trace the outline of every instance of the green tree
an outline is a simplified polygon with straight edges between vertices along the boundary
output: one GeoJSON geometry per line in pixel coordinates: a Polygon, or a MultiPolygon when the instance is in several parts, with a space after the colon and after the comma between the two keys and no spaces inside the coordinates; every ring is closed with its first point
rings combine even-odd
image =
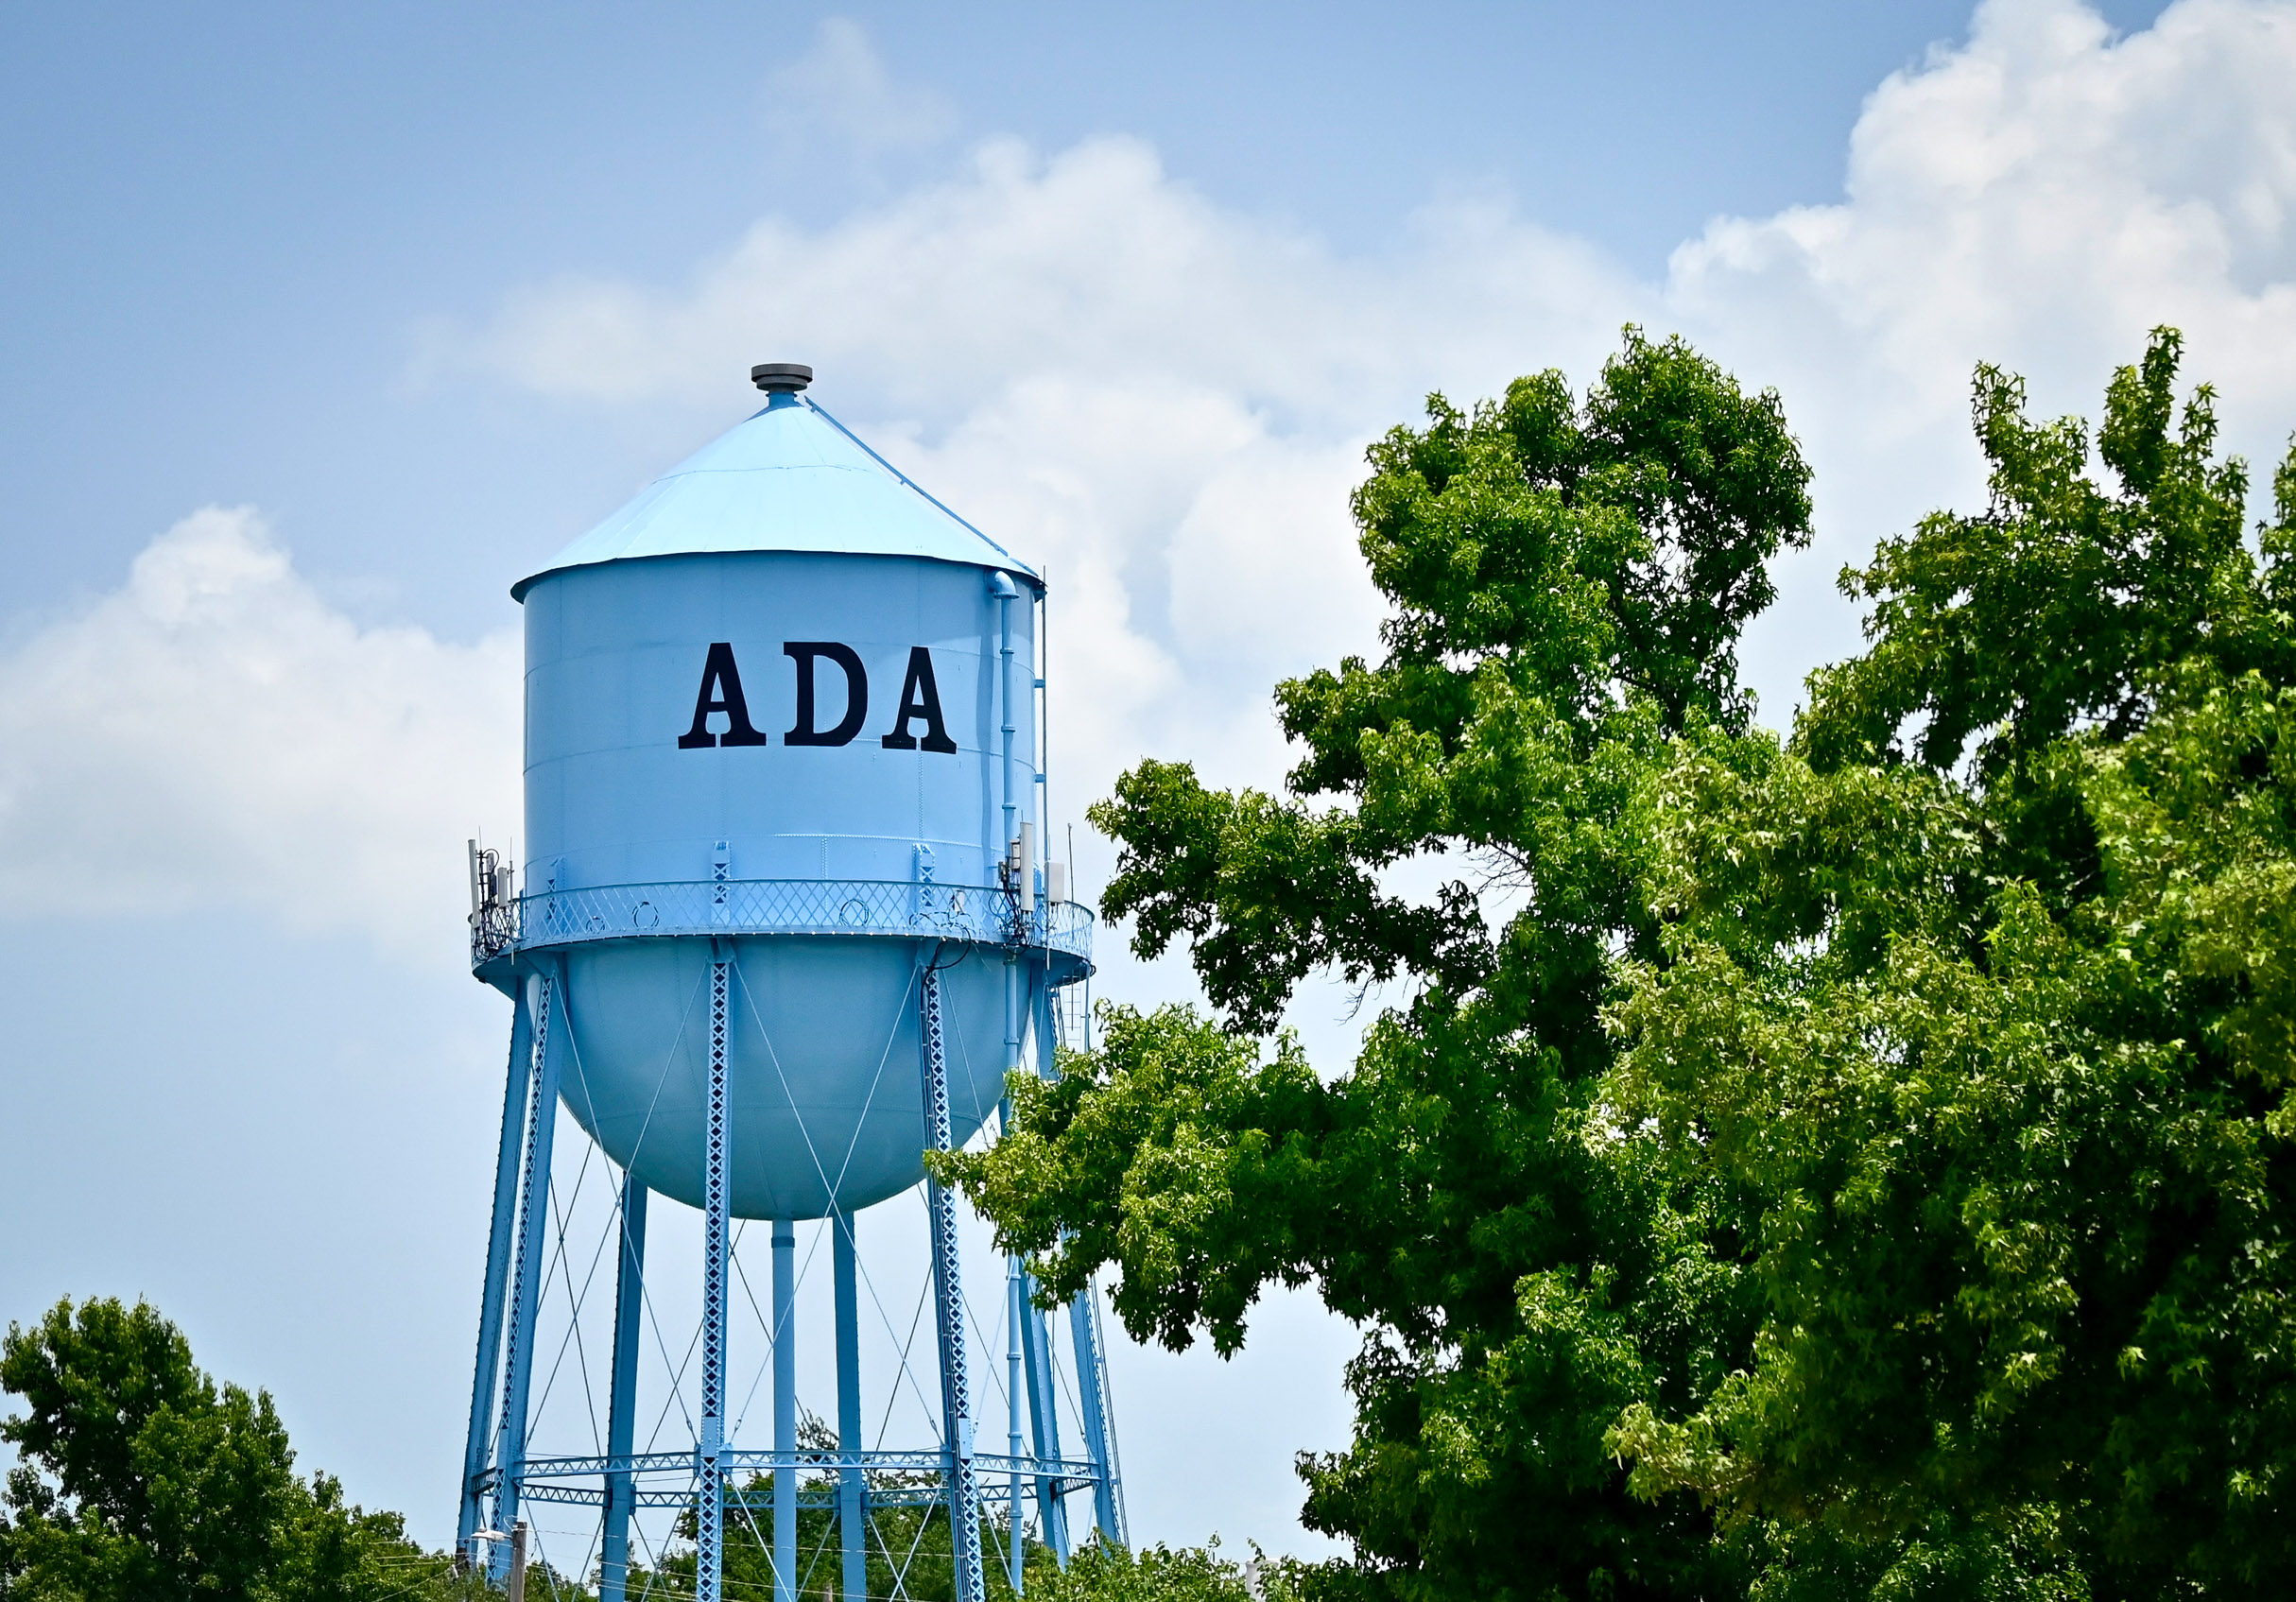
{"type": "Polygon", "coordinates": [[[1013,1130],[992,1151],[944,1164],[1062,1297],[1104,1263],[1121,1267],[1114,1307],[1135,1337],[1236,1350],[1262,1287],[1309,1283],[1368,1335],[1349,1375],[1358,1416],[1350,1450],[1303,1463],[1309,1524],[1354,1541],[1360,1561],[1311,1576],[1310,1590],[1496,1598],[1695,1596],[1742,1590],[1743,1556],[1718,1544],[1695,1495],[1634,1496],[1605,1434],[1635,1402],[1670,1420],[1693,1416],[1737,1364],[1753,1329],[1752,1287],[1708,1238],[1730,1226],[1713,1184],[1598,1140],[1599,1090],[1617,1052],[1600,1011],[1621,956],[1661,956],[1661,929],[1643,891],[1649,843],[1638,801],[1687,737],[1742,730],[1751,707],[1735,672],[1736,633],[1771,597],[1766,560],[1808,537],[1807,473],[1773,394],[1752,395],[1680,341],[1651,342],[1633,330],[1583,399],[1549,371],[1467,413],[1433,396],[1424,429],[1397,429],[1373,447],[1355,508],[1372,578],[1392,604],[1378,663],[1353,658],[1277,688],[1283,728],[1303,749],[1285,796],[1207,790],[1185,763],[1143,762],[1092,816],[1124,849],[1105,910],[1134,919],[1134,949],[1153,956],[1183,938],[1224,1027],[1182,1009],[1109,1012],[1102,1048],[1052,1087],[1016,1080],[1013,1130]],[[1258,1046],[1300,979],[1318,969],[1407,987],[1412,999],[1379,1018],[1351,1069],[1319,1077],[1289,1041],[1258,1046]],[[1463,870],[1428,903],[1392,893],[1383,873],[1431,857],[1463,870]]]}
{"type": "Polygon", "coordinates": [[[1614,1121],[1686,1184],[1708,1180],[1746,1197],[1764,1309],[1751,1361],[1686,1420],[1631,1406],[1613,1437],[1647,1492],[1693,1490],[1726,1514],[1779,1531],[1778,1593],[1832,1572],[1880,1583],[1918,1548],[2094,1595],[2284,1594],[2296,1583],[2296,632],[2287,611],[2296,537],[2296,452],[2276,476],[2275,518],[2244,542],[2245,471],[2216,456],[2211,392],[2201,388],[2176,416],[2177,336],[2166,329],[2111,385],[2094,452],[2115,482],[2099,484],[2083,425],[2028,421],[2019,382],[1980,369],[1976,424],[1993,468],[1991,507],[1978,516],[1934,515],[1843,583],[1873,607],[1867,652],[1819,676],[1796,738],[1687,749],[1654,796],[1653,900],[1666,915],[1663,956],[1630,960],[1614,1020],[1629,1045],[1610,1086],[1614,1121]]]}
{"type": "Polygon", "coordinates": [[[2178,338],[2165,330],[2110,386],[2102,426],[2030,421],[2018,380],[1980,368],[1975,423],[1994,478],[1983,513],[1933,515],[1843,582],[1870,610],[1869,648],[1821,674],[1790,742],[1748,727],[1728,648],[1768,593],[1761,562],[1804,530],[1802,467],[1770,397],[1750,399],[1681,345],[1630,340],[1581,405],[1550,375],[1378,445],[1355,505],[1373,577],[1392,602],[1384,655],[1280,686],[1284,729],[1305,749],[1286,798],[1208,791],[1183,764],[1142,763],[1094,815],[1124,850],[1107,904],[1148,955],[1184,939],[1221,1020],[1112,1008],[1101,1046],[1051,1086],[1015,1082],[1015,1129],[996,1149],[946,1163],[1060,1296],[1113,1263],[1117,1311],[1135,1335],[1234,1350],[1264,1285],[1308,1283],[1366,1330],[1352,1449],[1303,1463],[1309,1522],[1355,1542],[1356,1560],[1306,1576],[1308,1593],[1476,1596],[2054,1597],[2283,1594],[2296,1567],[2290,1142],[2296,1138],[2296,451],[2275,479],[2275,519],[2245,537],[2245,469],[2218,457],[2211,392],[2177,404],[2178,338]],[[1319,1077],[1287,1039],[1263,1043],[1294,983],[1318,968],[1412,987],[1344,1073],[1319,1077]],[[1476,872],[1418,904],[1384,888],[1382,870],[1438,852],[1476,872]]]}
{"type": "Polygon", "coordinates": [[[1132,1551],[1102,1544],[1096,1539],[1077,1553],[1066,1567],[1028,1580],[1028,1595],[1042,1602],[1293,1602],[1300,1565],[1287,1561],[1270,1561],[1255,1552],[1250,1566],[1222,1558],[1217,1537],[1206,1547],[1172,1549],[1160,1544],[1132,1551]]]}
{"type": "Polygon", "coordinates": [[[23,1400],[24,1412],[0,1421],[0,1438],[16,1446],[21,1459],[0,1493],[0,1597],[30,1602],[336,1602],[460,1593],[447,1561],[408,1543],[397,1514],[369,1513],[343,1501],[340,1485],[327,1475],[297,1476],[287,1437],[268,1393],[216,1383],[197,1367],[182,1334],[146,1303],[65,1300],[29,1330],[13,1324],[0,1346],[0,1386],[23,1400]]]}

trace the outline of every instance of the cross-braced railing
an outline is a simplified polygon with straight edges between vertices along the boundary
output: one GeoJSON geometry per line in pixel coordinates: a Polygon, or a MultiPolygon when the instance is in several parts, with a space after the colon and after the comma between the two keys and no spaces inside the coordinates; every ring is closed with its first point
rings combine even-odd
{"type": "MultiPolygon", "coordinates": [[[[835,1508],[837,1498],[835,1477],[840,1470],[858,1467],[870,1475],[895,1477],[897,1484],[870,1486],[868,1507],[940,1506],[948,1502],[946,1452],[933,1450],[855,1452],[803,1450],[791,1453],[727,1450],[717,1457],[725,1505],[770,1506],[771,1490],[743,1491],[735,1476],[788,1469],[815,1478],[799,1490],[800,1507],[835,1508]]],[[[697,1502],[693,1452],[605,1456],[529,1457],[511,1475],[522,1501],[601,1507],[606,1494],[599,1482],[607,1476],[628,1474],[635,1481],[634,1507],[686,1508],[697,1502]]],[[[1097,1488],[1101,1472],[1090,1459],[977,1454],[971,1459],[978,1481],[977,1501],[983,1507],[1007,1502],[1010,1476],[1016,1473],[1025,1480],[1024,1499],[1034,1499],[1036,1480],[1046,1479],[1056,1493],[1090,1493],[1097,1488]]],[[[499,1470],[489,1470],[477,1482],[482,1490],[492,1491],[504,1479],[499,1470]]]]}
{"type": "Polygon", "coordinates": [[[638,883],[570,889],[542,889],[502,904],[491,904],[472,922],[473,965],[481,966],[508,953],[598,940],[677,935],[896,936],[1036,948],[1090,961],[1094,916],[1090,907],[1076,902],[1043,902],[1026,911],[1002,888],[956,887],[911,881],[772,879],[638,883]]]}

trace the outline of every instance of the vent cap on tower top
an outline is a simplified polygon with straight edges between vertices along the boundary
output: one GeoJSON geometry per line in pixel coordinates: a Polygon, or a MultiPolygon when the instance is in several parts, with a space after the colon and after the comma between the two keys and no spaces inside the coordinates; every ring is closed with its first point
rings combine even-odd
{"type": "MultiPolygon", "coordinates": [[[[592,564],[661,557],[769,552],[917,557],[1008,572],[1014,580],[1041,593],[1042,577],[887,462],[804,393],[780,388],[766,395],[764,406],[645,488],[632,500],[512,587],[516,599],[547,574],[592,564]]],[[[789,383],[805,370],[788,364],[789,383]]]]}
{"type": "Polygon", "coordinates": [[[751,369],[751,377],[756,388],[767,392],[798,392],[807,388],[813,376],[813,370],[807,365],[786,362],[757,364],[751,369]]]}

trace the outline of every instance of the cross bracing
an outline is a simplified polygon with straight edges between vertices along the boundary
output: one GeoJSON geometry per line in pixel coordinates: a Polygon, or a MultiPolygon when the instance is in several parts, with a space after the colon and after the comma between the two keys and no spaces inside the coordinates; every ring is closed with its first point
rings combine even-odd
{"type": "MultiPolygon", "coordinates": [[[[1050,1319],[1018,1298],[962,1290],[1027,1281],[995,1259],[982,1225],[924,1184],[859,1216],[868,1254],[852,1251],[856,1224],[841,1217],[776,1227],[773,1284],[767,1288],[749,1221],[726,1217],[715,1250],[702,1241],[704,1215],[646,1197],[571,1125],[565,1163],[551,1164],[561,1076],[550,1054],[578,1055],[575,1030],[549,1023],[569,1002],[540,946],[484,958],[530,965],[535,978],[521,988],[505,1120],[511,1234],[490,1259],[489,1315],[503,1335],[482,1358],[464,1508],[528,1519],[533,1553],[553,1573],[620,1597],[695,1595],[697,1535],[716,1524],[716,1595],[908,1597],[920,1575],[972,1567],[962,1593],[1010,1595],[1026,1566],[964,1560],[985,1545],[1048,1561],[1065,1558],[1069,1525],[1121,1540],[1121,1509],[1092,1305],[1050,1319]],[[837,1324],[836,1385],[821,1384],[828,1339],[813,1339],[830,1259],[843,1253],[851,1283],[837,1324]],[[704,1464],[707,1322],[684,1312],[698,1301],[719,1308],[716,1462],[704,1464]],[[928,1318],[934,1264],[946,1264],[956,1303],[928,1318]],[[812,1433],[799,1449],[767,1449],[753,1438],[802,1423],[812,1433]],[[850,1445],[802,1403],[832,1392],[850,1445]],[[951,1430],[950,1378],[968,1390],[961,1433],[951,1430]],[[1002,1424],[1011,1415],[1017,1451],[981,1452],[1002,1424]],[[716,1276],[715,1299],[692,1271],[697,1264],[716,1276]],[[1026,1349],[1025,1371],[999,1359],[1026,1349]]],[[[991,961],[1013,951],[1031,1059],[1049,1068],[1052,1043],[1077,1021],[1050,982],[1052,949],[1042,945],[992,949],[991,961]]],[[[678,1029],[713,1040],[766,1027],[736,960],[711,967],[678,1029]]],[[[704,886],[697,919],[722,941],[757,913],[741,881],[704,886]]],[[[806,1160],[829,1181],[851,1155],[807,1142],[806,1160]]],[[[927,967],[903,1005],[923,1010],[932,986],[927,967]]],[[[890,1060],[879,1072],[930,1072],[890,1060]]]]}

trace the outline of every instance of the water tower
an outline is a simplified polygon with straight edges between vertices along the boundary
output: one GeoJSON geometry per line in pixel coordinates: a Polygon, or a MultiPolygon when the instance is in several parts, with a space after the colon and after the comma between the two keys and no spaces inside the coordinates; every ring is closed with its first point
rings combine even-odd
{"type": "Polygon", "coordinates": [[[873,1501],[932,1504],[948,1521],[957,1598],[982,1602],[982,1519],[1007,1515],[1015,1587],[1025,1525],[1062,1559],[1086,1527],[1125,1540],[1096,1311],[1089,1296],[1048,1319],[1018,1264],[1005,1265],[1006,1452],[976,1448],[982,1383],[969,1350],[957,1198],[924,1180],[922,1154],[974,1139],[997,1109],[1009,1070],[1053,1072],[1053,1048],[1090,965],[1091,911],[1071,898],[1043,825],[1042,578],[889,465],[808,397],[809,368],[773,363],[751,371],[768,403],[511,590],[526,616],[525,830],[520,857],[472,848],[474,973],[512,1000],[513,1023],[457,1533],[458,1548],[507,1572],[502,1537],[531,1505],[595,1507],[602,1596],[620,1602],[630,1569],[633,1513],[691,1509],[699,1598],[719,1598],[728,1519],[770,1531],[776,1598],[794,1602],[800,1503],[834,1520],[845,1602],[866,1596],[873,1501]],[[601,1438],[578,1456],[530,1441],[539,1306],[564,1239],[551,1181],[560,1104],[613,1168],[614,1299],[601,1438]],[[924,1185],[938,1385],[938,1438],[869,1446],[862,1406],[855,1214],[924,1185]],[[635,1440],[638,1347],[649,1318],[646,1214],[654,1196],[699,1211],[701,1257],[691,1430],[642,1449],[635,1440]],[[729,1347],[740,1219],[770,1225],[771,1443],[734,1438],[729,1347]],[[795,1226],[809,1219],[832,1236],[836,1444],[799,1439],[795,1226]]]}

